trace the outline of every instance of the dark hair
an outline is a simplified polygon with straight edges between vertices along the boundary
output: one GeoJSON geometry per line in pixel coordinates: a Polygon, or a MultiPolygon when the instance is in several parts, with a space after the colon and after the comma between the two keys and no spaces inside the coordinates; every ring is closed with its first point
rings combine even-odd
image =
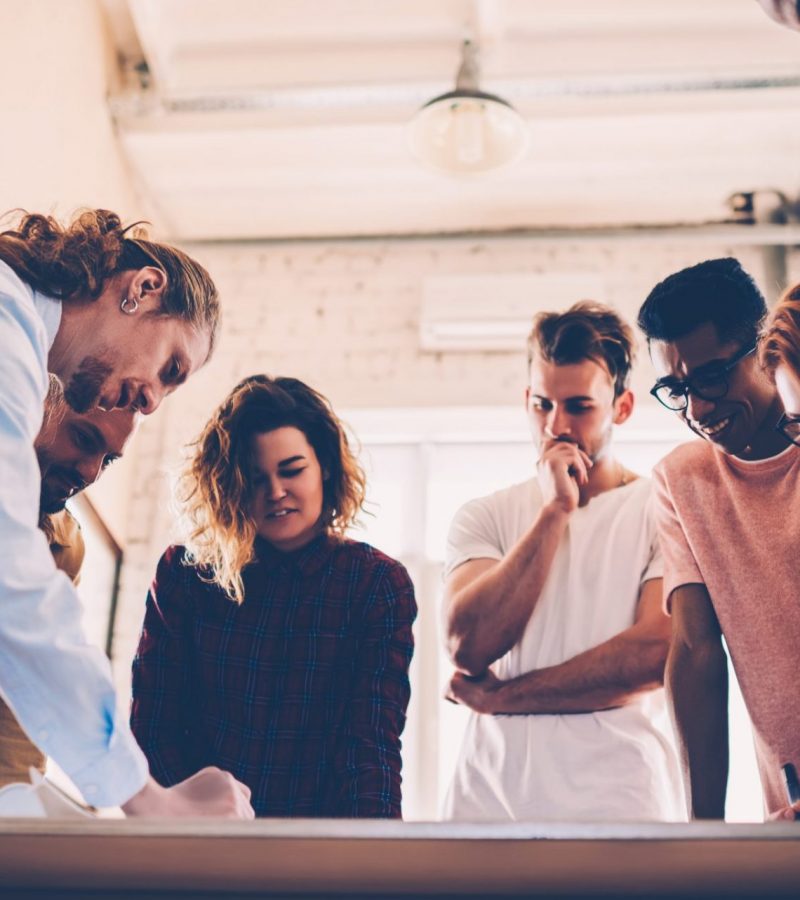
{"type": "Polygon", "coordinates": [[[182,476],[180,497],[190,531],[186,541],[190,563],[209,567],[215,581],[237,602],[243,601],[242,569],[252,558],[256,528],[249,515],[251,438],[287,425],[301,430],[313,448],[323,472],[323,520],[328,532],[342,534],[356,519],[365,499],[365,477],[353,454],[343,427],[326,398],[298,379],[254,374],[240,382],[217,409],[193,445],[195,450],[182,476]]]}
{"type": "Polygon", "coordinates": [[[770,313],[765,325],[759,351],[761,362],[770,372],[782,363],[788,364],[797,376],[800,377],[800,283],[788,289],[770,313]]]}
{"type": "Polygon", "coordinates": [[[99,297],[108,279],[123,271],[150,266],[159,268],[166,274],[166,287],[163,294],[160,314],[185,320],[200,330],[208,331],[210,340],[209,356],[213,349],[220,315],[218,292],[207,271],[188,255],[174,247],[149,240],[140,224],[124,227],[116,214],[107,210],[94,209],[81,212],[69,225],[63,226],[51,216],[24,213],[16,229],[0,232],[0,259],[10,266],[18,276],[36,290],[67,302],[73,299],[95,299],[99,297]]]}
{"type": "Polygon", "coordinates": [[[708,260],[670,275],[654,287],[640,309],[637,322],[648,340],[671,341],[684,336],[706,323],[713,323],[720,341],[740,340],[743,344],[756,342],[760,325],[767,311],[765,300],[752,278],[733,257],[708,260]]]}
{"type": "Polygon", "coordinates": [[[527,343],[527,358],[529,367],[536,352],[546,361],[561,365],[576,363],[588,359],[604,365],[613,380],[615,396],[619,396],[628,386],[634,353],[634,338],[632,330],[612,308],[593,301],[583,301],[575,304],[563,313],[547,312],[536,315],[527,343]]]}

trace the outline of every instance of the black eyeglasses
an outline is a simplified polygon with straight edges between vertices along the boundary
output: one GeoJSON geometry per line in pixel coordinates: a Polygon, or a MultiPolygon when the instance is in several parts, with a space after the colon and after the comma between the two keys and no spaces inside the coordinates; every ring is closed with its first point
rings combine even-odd
{"type": "Polygon", "coordinates": [[[730,387],[729,374],[741,361],[756,351],[756,344],[742,349],[725,363],[709,366],[699,370],[690,377],[683,380],[662,381],[655,385],[650,392],[663,406],[672,411],[681,411],[687,409],[689,392],[703,400],[718,400],[726,395],[730,387]]]}
{"type": "Polygon", "coordinates": [[[779,432],[790,442],[800,446],[800,416],[789,415],[784,413],[776,424],[775,429],[779,432]]]}

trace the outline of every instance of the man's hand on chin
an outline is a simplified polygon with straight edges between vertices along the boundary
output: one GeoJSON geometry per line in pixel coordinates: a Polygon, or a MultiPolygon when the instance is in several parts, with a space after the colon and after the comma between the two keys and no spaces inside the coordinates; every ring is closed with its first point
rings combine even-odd
{"type": "Polygon", "coordinates": [[[485,714],[494,714],[497,710],[498,692],[504,686],[505,682],[495,676],[491,669],[479,676],[470,676],[458,671],[453,675],[444,696],[452,702],[466,706],[478,713],[485,714]]]}

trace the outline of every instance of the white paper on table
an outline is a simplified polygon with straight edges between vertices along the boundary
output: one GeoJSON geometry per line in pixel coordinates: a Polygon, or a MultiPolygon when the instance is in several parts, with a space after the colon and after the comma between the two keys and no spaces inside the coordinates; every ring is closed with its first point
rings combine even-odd
{"type": "Polygon", "coordinates": [[[31,783],[14,783],[0,789],[0,817],[45,818],[93,818],[94,814],[87,808],[81,806],[40,774],[36,769],[30,769],[31,783]]]}

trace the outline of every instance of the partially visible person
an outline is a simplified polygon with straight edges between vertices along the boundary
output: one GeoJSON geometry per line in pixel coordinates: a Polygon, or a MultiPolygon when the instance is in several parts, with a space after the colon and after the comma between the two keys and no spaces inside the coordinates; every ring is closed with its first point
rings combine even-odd
{"type": "Polygon", "coordinates": [[[633,332],[611,308],[588,302],[537,317],[528,342],[528,382],[524,401],[538,461],[529,480],[467,503],[455,516],[448,537],[445,566],[444,621],[447,648],[456,668],[447,697],[473,710],[445,805],[444,817],[466,821],[541,820],[684,820],[677,760],[669,731],[662,686],[670,625],[661,608],[661,560],[652,513],[650,482],[627,469],[615,454],[611,434],[628,420],[635,402],[629,384],[633,353],[633,332]]]}
{"type": "Polygon", "coordinates": [[[410,692],[408,672],[413,650],[412,626],[416,613],[413,585],[402,565],[370,546],[343,536],[361,509],[366,484],[340,422],[324,397],[297,379],[252,376],[235,387],[203,429],[185,473],[182,496],[190,528],[186,546],[171,546],[162,557],[148,598],[142,634],[133,667],[132,728],[158,781],[170,786],[208,764],[226,768],[252,790],[252,802],[258,816],[353,817],[399,818],[401,814],[401,739],[410,692]]]}
{"type": "Polygon", "coordinates": [[[89,210],[65,227],[47,215],[24,214],[16,227],[0,233],[0,484],[0,694],[35,745],[58,763],[91,805],[121,806],[128,815],[253,817],[246,789],[225,772],[207,771],[168,792],[149,776],[146,761],[119,712],[107,658],[86,642],[81,623],[81,607],[73,585],[57,571],[44,535],[38,528],[41,479],[33,443],[41,427],[49,372],[61,379],[67,404],[77,412],[121,408],[150,413],[207,360],[213,346],[219,315],[217,290],[205,270],[184,253],[123,227],[119,217],[107,210],[89,210]]]}
{"type": "Polygon", "coordinates": [[[800,283],[787,290],[770,314],[765,326],[759,350],[762,363],[773,378],[784,409],[783,415],[776,426],[788,441],[800,445],[800,283]]]}
{"type": "Polygon", "coordinates": [[[800,0],[757,0],[767,14],[773,20],[794,30],[800,30],[800,0]]]}
{"type": "MultiPolygon", "coordinates": [[[[776,426],[786,439],[796,445],[800,446],[800,283],[788,289],[770,314],[765,327],[759,350],[762,363],[772,375],[785,411],[776,426]]],[[[792,804],[788,804],[773,814],[773,818],[800,819],[800,800],[792,804]]]]}
{"type": "MultiPolygon", "coordinates": [[[[131,410],[121,409],[108,412],[96,410],[86,414],[75,413],[65,405],[61,383],[51,375],[42,428],[35,443],[42,479],[39,526],[46,536],[56,565],[76,586],[79,580],[85,549],[79,523],[66,507],[68,499],[95,482],[109,465],[121,456],[134,427],[136,416],[131,410]]],[[[0,699],[0,787],[13,782],[27,782],[31,767],[44,773],[46,757],[30,740],[17,722],[7,705],[0,699]]]]}
{"type": "Polygon", "coordinates": [[[652,290],[639,312],[639,325],[646,334],[657,379],[652,394],[700,439],[674,449],[654,470],[661,542],[665,560],[665,601],[673,620],[673,636],[666,674],[679,740],[690,812],[696,818],[724,819],[729,762],[727,657],[722,641],[724,637],[752,723],[767,815],[781,814],[787,807],[781,769],[787,762],[800,767],[800,693],[796,690],[797,640],[800,630],[800,605],[796,601],[797,548],[800,544],[800,451],[776,427],[782,415],[781,399],[756,354],[760,326],[767,311],[765,301],[753,280],[734,258],[711,259],[669,276],[652,290]]]}

